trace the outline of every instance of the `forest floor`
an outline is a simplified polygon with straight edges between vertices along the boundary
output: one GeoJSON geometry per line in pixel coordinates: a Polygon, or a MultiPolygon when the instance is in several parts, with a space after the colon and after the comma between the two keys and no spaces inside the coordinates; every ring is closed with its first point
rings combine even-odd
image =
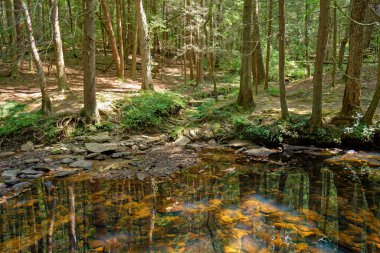
{"type": "MultiPolygon", "coordinates": [[[[78,59],[72,59],[67,62],[66,72],[72,95],[65,95],[56,91],[55,68],[45,64],[45,70],[47,74],[48,87],[56,114],[74,114],[79,112],[83,105],[83,78],[81,64],[78,59]]],[[[16,102],[27,104],[30,111],[38,110],[41,99],[37,74],[28,72],[28,63],[24,62],[21,67],[21,73],[18,79],[0,77],[0,106],[10,101],[18,101],[16,102]]],[[[122,81],[115,77],[115,70],[110,70],[106,73],[99,69],[104,67],[105,64],[101,64],[97,71],[97,89],[98,107],[102,110],[107,110],[113,102],[123,99],[126,95],[139,92],[141,84],[141,80],[138,73],[137,78],[133,79],[129,77],[129,71],[127,71],[125,80],[122,81]]],[[[212,92],[212,86],[210,85],[194,88],[190,85],[185,86],[181,66],[160,68],[159,73],[153,74],[155,89],[159,91],[171,90],[186,95],[212,92]]],[[[289,111],[294,114],[307,115],[311,113],[313,83],[311,78],[293,81],[287,85],[287,95],[289,111]]],[[[331,75],[325,75],[324,80],[323,108],[325,117],[329,118],[340,111],[344,90],[344,83],[341,79],[341,74],[337,78],[337,82],[335,87],[331,87],[331,75]]],[[[254,97],[256,105],[252,113],[254,115],[265,113],[276,114],[280,114],[280,107],[277,90],[277,84],[271,82],[270,87],[274,92],[264,92],[263,87],[259,85],[258,94],[254,97]]],[[[364,111],[370,102],[376,85],[376,81],[373,68],[366,68],[363,73],[362,92],[362,105],[364,111]]],[[[218,81],[219,87],[230,88],[238,87],[238,83],[228,83],[218,81]]],[[[380,120],[380,108],[378,108],[375,118],[375,122],[380,120]]],[[[223,80],[224,73],[218,73],[219,80],[223,80]]],[[[101,58],[99,62],[106,62],[105,58],[101,58]]],[[[0,69],[4,69],[4,64],[0,63],[0,69]]]]}
{"type": "MultiPolygon", "coordinates": [[[[140,180],[150,177],[169,175],[194,164],[202,150],[211,150],[223,153],[232,148],[237,151],[236,159],[241,159],[242,163],[252,161],[270,162],[276,165],[280,165],[289,158],[288,152],[316,156],[333,156],[342,153],[340,149],[320,149],[313,147],[287,146],[288,151],[284,153],[285,147],[273,146],[269,149],[257,145],[265,145],[267,143],[236,141],[237,136],[231,118],[243,116],[252,119],[269,116],[275,119],[280,119],[280,109],[278,89],[276,83],[271,83],[269,92],[264,92],[263,87],[259,85],[259,94],[254,96],[256,105],[253,111],[241,111],[234,106],[239,86],[238,82],[229,82],[223,73],[218,73],[218,80],[226,80],[218,83],[220,93],[218,101],[214,103],[211,84],[195,88],[190,85],[185,85],[180,65],[161,68],[154,76],[155,90],[160,91],[174,91],[186,96],[190,105],[178,115],[168,118],[157,128],[126,132],[119,128],[108,130],[101,129],[90,133],[83,133],[60,142],[44,143],[35,138],[31,149],[27,144],[25,150],[20,151],[21,146],[29,141],[28,136],[20,132],[10,139],[11,145],[0,146],[0,192],[5,189],[8,193],[17,192],[30,185],[29,181],[42,176],[64,177],[78,173],[91,167],[96,168],[93,172],[93,177],[124,178],[136,178],[140,180]],[[267,159],[274,154],[275,160],[267,159]],[[95,142],[89,147],[87,142],[95,142]]],[[[49,66],[45,64],[49,89],[56,114],[77,116],[83,105],[83,80],[80,62],[74,59],[67,62],[67,76],[72,95],[65,95],[56,91],[54,67],[49,71],[49,66]]],[[[20,67],[22,71],[18,79],[0,77],[0,108],[12,101],[28,105],[25,112],[33,112],[39,110],[41,101],[37,76],[33,73],[29,73],[27,62],[20,67]]],[[[98,69],[97,74],[97,92],[98,106],[106,115],[115,113],[114,103],[123,99],[127,96],[138,96],[141,80],[128,78],[123,81],[116,78],[113,69],[105,73],[98,69]]],[[[288,106],[291,113],[305,118],[311,113],[313,80],[309,78],[289,83],[287,87],[288,106]]],[[[331,87],[331,78],[327,75],[324,80],[324,111],[326,120],[339,112],[345,84],[340,80],[335,87],[331,87]]],[[[371,74],[374,69],[365,69],[362,92],[363,109],[369,103],[376,84],[375,75],[371,74]]],[[[380,167],[380,156],[358,153],[349,157],[343,157],[343,161],[358,162],[380,167]]],[[[283,128],[275,128],[272,134],[276,135],[283,128]]],[[[7,116],[1,109],[0,119],[7,116]]],[[[258,134],[267,134],[259,128],[258,134]]],[[[108,64],[100,64],[98,68],[103,68],[108,64]]],[[[375,119],[379,120],[380,108],[375,119]]],[[[6,67],[0,63],[0,70],[6,67]]],[[[37,137],[32,132],[31,137],[37,137]]],[[[103,58],[99,62],[106,62],[103,58]]]]}

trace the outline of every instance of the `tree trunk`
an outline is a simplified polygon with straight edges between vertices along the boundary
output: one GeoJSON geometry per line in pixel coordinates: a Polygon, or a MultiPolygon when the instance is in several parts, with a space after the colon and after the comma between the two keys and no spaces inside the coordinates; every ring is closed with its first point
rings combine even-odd
{"type": "Polygon", "coordinates": [[[210,0],[208,19],[207,19],[210,24],[209,35],[206,27],[207,23],[208,22],[206,22],[204,27],[206,40],[206,49],[208,62],[209,72],[213,84],[214,92],[214,97],[216,101],[218,99],[218,95],[217,86],[215,75],[215,68],[216,56],[215,47],[214,18],[214,0],[210,0]],[[211,50],[209,47],[209,42],[210,40],[211,50]]]}
{"type": "Polygon", "coordinates": [[[267,90],[268,90],[269,82],[269,76],[270,58],[271,45],[272,27],[272,0],[269,1],[268,9],[267,28],[267,42],[266,61],[265,80],[264,89],[267,90]]]}
{"type": "Polygon", "coordinates": [[[330,0],[320,0],[320,8],[319,25],[317,45],[315,64],[314,68],[313,85],[313,103],[311,119],[311,128],[316,129],[322,127],[323,124],[322,119],[322,93],[323,71],[323,67],[326,51],[328,41],[328,37],[330,22],[330,15],[329,11],[330,5],[330,0]]]}
{"type": "Polygon", "coordinates": [[[123,79],[124,77],[123,73],[123,69],[121,67],[121,63],[119,54],[116,42],[115,36],[112,25],[112,21],[110,15],[110,13],[106,0],[101,0],[102,7],[105,19],[105,21],[109,38],[109,42],[111,46],[114,61],[115,61],[117,72],[117,77],[123,79]]]}
{"type": "Polygon", "coordinates": [[[121,0],[116,0],[116,13],[117,31],[119,48],[120,66],[119,65],[120,71],[119,69],[120,73],[119,72],[118,77],[124,80],[125,72],[125,68],[124,49],[123,31],[122,18],[122,9],[121,0]]]}
{"type": "MultiPolygon", "coordinates": [[[[197,63],[196,70],[197,68],[196,82],[197,86],[200,85],[202,85],[204,82],[204,74],[203,70],[204,58],[205,38],[204,30],[199,28],[198,29],[198,38],[199,48],[197,56],[197,60],[196,65],[197,63]]],[[[202,7],[203,8],[205,4],[205,0],[200,0],[200,7],[202,7]]]]}
{"type": "Polygon", "coordinates": [[[307,73],[307,77],[310,77],[311,73],[310,69],[309,56],[309,25],[310,21],[309,6],[309,1],[305,1],[305,21],[304,34],[305,52],[306,69],[307,73]]]}
{"type": "Polygon", "coordinates": [[[51,21],[53,28],[53,36],[54,42],[55,56],[57,72],[58,91],[64,92],[68,90],[69,90],[66,77],[65,68],[64,56],[62,46],[62,42],[59,22],[58,1],[56,0],[49,0],[50,5],[51,9],[51,21]]]}
{"type": "MultiPolygon", "coordinates": [[[[14,9],[15,31],[15,39],[16,37],[15,44],[14,53],[13,55],[11,71],[11,77],[16,78],[20,77],[19,76],[19,71],[20,63],[23,53],[24,48],[23,50],[22,44],[23,40],[22,35],[23,37],[22,19],[21,14],[22,16],[22,12],[20,0],[15,0],[13,1],[14,9]]],[[[28,13],[29,15],[29,10],[28,13]]]]}
{"type": "Polygon", "coordinates": [[[252,74],[255,76],[258,75],[255,79],[259,80],[257,84],[260,83],[264,82],[265,78],[265,71],[263,59],[262,54],[261,42],[260,37],[259,13],[259,7],[258,0],[254,0],[253,13],[253,40],[254,46],[253,44],[254,56],[252,57],[255,61],[257,63],[252,65],[256,65],[256,73],[252,74]]]}
{"type": "Polygon", "coordinates": [[[141,90],[153,90],[153,84],[151,72],[151,65],[150,44],[150,40],[148,28],[147,20],[143,5],[142,0],[136,0],[136,11],[138,15],[138,19],[140,42],[141,63],[142,65],[142,85],[141,90]]]}
{"type": "Polygon", "coordinates": [[[373,123],[373,118],[379,103],[380,97],[380,46],[379,44],[378,51],[378,63],[377,78],[377,82],[376,89],[370,104],[363,118],[364,123],[368,125],[372,125],[373,123]]]}
{"type": "Polygon", "coordinates": [[[14,19],[12,9],[13,11],[12,5],[12,1],[10,0],[4,0],[4,5],[6,14],[8,31],[7,33],[8,35],[8,51],[12,52],[13,50],[12,46],[13,46],[15,39],[15,21],[14,19]]]}
{"type": "Polygon", "coordinates": [[[253,0],[244,0],[243,15],[243,26],[242,49],[242,55],[240,77],[240,87],[239,94],[237,102],[240,106],[247,108],[253,108],[255,105],[253,98],[252,81],[252,24],[253,4],[253,0]]]}
{"type": "MultiPolygon", "coordinates": [[[[345,53],[346,49],[346,46],[349,40],[350,36],[350,24],[351,22],[349,21],[346,29],[345,34],[342,40],[341,40],[339,52],[338,65],[339,69],[342,69],[344,58],[345,53]]],[[[350,0],[350,4],[349,11],[347,15],[351,15],[352,10],[353,0],[350,0]]],[[[345,76],[344,77],[345,79],[345,76]]]]}
{"type": "Polygon", "coordinates": [[[95,0],[85,0],[85,7],[84,42],[83,62],[84,70],[84,107],[82,111],[82,114],[88,122],[99,122],[99,114],[97,106],[95,85],[96,81],[96,68],[96,61],[95,57],[96,53],[96,43],[94,19],[95,0]]]}
{"type": "Polygon", "coordinates": [[[332,87],[335,87],[336,78],[337,64],[337,25],[337,8],[336,4],[338,4],[334,1],[333,20],[333,59],[332,79],[332,87]]]}
{"type": "Polygon", "coordinates": [[[18,5],[19,3],[22,11],[23,11],[25,18],[25,23],[27,30],[28,35],[29,37],[29,41],[34,60],[37,67],[37,70],[40,81],[40,87],[42,98],[42,112],[47,115],[52,114],[53,111],[51,102],[47,88],[45,75],[43,70],[43,66],[36,46],[35,39],[33,33],[32,25],[29,13],[27,6],[24,1],[25,0],[14,0],[18,5]]]}
{"type": "Polygon", "coordinates": [[[360,102],[361,94],[361,71],[363,59],[363,54],[364,50],[363,45],[364,34],[364,30],[363,26],[356,23],[357,22],[362,23],[364,22],[366,8],[368,8],[368,0],[354,0],[353,3],[352,10],[351,19],[357,21],[355,22],[351,22],[350,27],[350,33],[349,48],[350,48],[348,60],[347,78],[343,100],[341,112],[343,116],[348,117],[353,117],[356,113],[361,111],[361,100],[360,102]]]}
{"type": "Polygon", "coordinates": [[[279,83],[280,95],[280,99],[282,118],[286,120],[289,119],[289,115],[286,98],[285,76],[285,4],[284,0],[278,0],[279,10],[279,65],[279,83]]]}
{"type": "MultiPolygon", "coordinates": [[[[133,43],[132,56],[131,73],[131,77],[134,78],[135,78],[136,74],[137,56],[139,36],[139,31],[138,14],[136,10],[135,15],[135,25],[133,35],[133,43]]],[[[136,8],[137,10],[137,7],[136,8]]]]}

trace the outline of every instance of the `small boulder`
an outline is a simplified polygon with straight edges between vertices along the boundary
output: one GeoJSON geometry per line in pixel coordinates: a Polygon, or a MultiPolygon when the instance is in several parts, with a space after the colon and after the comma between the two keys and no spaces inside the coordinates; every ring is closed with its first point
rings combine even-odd
{"type": "Polygon", "coordinates": [[[30,152],[34,150],[34,144],[30,141],[28,141],[28,142],[21,146],[21,150],[25,152],[30,152]]]}
{"type": "Polygon", "coordinates": [[[0,190],[5,188],[8,186],[4,183],[0,183],[0,190]]]}
{"type": "Polygon", "coordinates": [[[108,132],[104,132],[91,136],[86,136],[84,139],[85,143],[86,142],[104,143],[107,142],[111,140],[111,138],[108,132]]]}
{"type": "Polygon", "coordinates": [[[24,171],[23,169],[20,173],[20,174],[33,175],[39,174],[40,172],[33,169],[25,169],[24,171]]]}
{"type": "Polygon", "coordinates": [[[20,178],[25,179],[37,179],[43,176],[43,173],[40,173],[36,174],[22,174],[21,173],[20,178]]]}
{"type": "Polygon", "coordinates": [[[90,161],[83,160],[79,160],[75,162],[74,162],[68,165],[72,168],[83,168],[85,170],[90,170],[92,166],[92,162],[90,161]]]}
{"type": "Polygon", "coordinates": [[[49,158],[45,158],[42,160],[46,163],[52,163],[53,161],[53,159],[49,158]]]}
{"type": "Polygon", "coordinates": [[[120,147],[121,146],[117,143],[85,143],[85,146],[88,151],[94,153],[112,152],[118,150],[120,147]]]}
{"type": "Polygon", "coordinates": [[[74,159],[70,158],[65,158],[60,162],[63,164],[69,164],[74,162],[74,159]]]}
{"type": "Polygon", "coordinates": [[[244,140],[234,140],[230,142],[227,145],[227,147],[241,149],[239,148],[244,148],[252,145],[254,144],[250,141],[244,140]]]}
{"type": "Polygon", "coordinates": [[[244,152],[246,155],[256,157],[269,157],[271,155],[278,153],[278,151],[270,149],[263,147],[259,147],[261,148],[256,148],[250,149],[244,152]]]}
{"type": "Polygon", "coordinates": [[[137,172],[139,173],[136,173],[136,175],[138,179],[139,180],[143,181],[146,177],[145,173],[141,172],[137,172]]]}
{"type": "Polygon", "coordinates": [[[20,181],[20,180],[16,178],[12,178],[7,180],[6,179],[5,184],[10,187],[11,187],[21,182],[20,181]]]}
{"type": "Polygon", "coordinates": [[[114,158],[121,158],[129,156],[131,156],[131,153],[129,152],[116,152],[118,153],[113,153],[111,157],[114,158]]]}
{"type": "Polygon", "coordinates": [[[185,146],[191,142],[191,139],[185,136],[181,136],[180,138],[176,140],[173,144],[177,146],[185,146]]]}
{"type": "Polygon", "coordinates": [[[78,147],[72,147],[71,149],[72,153],[77,154],[83,154],[87,152],[86,149],[78,147]]]}

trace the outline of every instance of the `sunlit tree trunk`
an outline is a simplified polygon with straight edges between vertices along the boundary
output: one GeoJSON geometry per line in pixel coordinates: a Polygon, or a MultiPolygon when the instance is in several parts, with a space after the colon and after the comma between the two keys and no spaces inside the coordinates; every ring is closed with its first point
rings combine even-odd
{"type": "Polygon", "coordinates": [[[123,69],[121,67],[121,63],[119,54],[116,41],[115,36],[112,25],[112,19],[111,21],[110,11],[106,2],[106,0],[101,0],[102,7],[104,15],[106,25],[109,39],[109,42],[111,46],[113,58],[116,66],[117,72],[117,77],[123,79],[124,77],[123,73],[123,69]]]}
{"type": "Polygon", "coordinates": [[[279,80],[280,98],[281,108],[282,118],[287,120],[288,118],[289,120],[289,115],[286,98],[285,76],[285,4],[284,0],[278,0],[279,10],[279,36],[278,34],[279,40],[279,80]]]}
{"type": "MultiPolygon", "coordinates": [[[[22,57],[23,51],[24,50],[22,45],[23,41],[23,37],[22,16],[22,9],[21,5],[20,0],[14,0],[13,3],[14,9],[15,31],[14,52],[12,62],[11,73],[11,77],[15,78],[19,78],[19,74],[20,62],[22,57]]],[[[31,28],[32,30],[32,25],[30,20],[31,28]]],[[[30,14],[29,17],[30,19],[30,14]]]]}
{"type": "Polygon", "coordinates": [[[315,64],[314,68],[313,85],[313,103],[311,119],[311,125],[313,129],[319,128],[323,125],[322,118],[322,95],[323,69],[328,39],[329,28],[330,24],[330,15],[329,11],[330,7],[330,0],[320,0],[320,9],[319,24],[317,44],[315,64]]]}
{"type": "Polygon", "coordinates": [[[342,108],[341,112],[343,116],[348,117],[353,117],[356,113],[361,111],[361,100],[360,102],[361,94],[361,72],[363,61],[363,56],[364,50],[363,45],[364,33],[364,29],[362,25],[355,23],[357,22],[362,23],[364,22],[365,14],[366,10],[368,7],[368,0],[353,0],[351,19],[357,21],[350,24],[350,33],[349,48],[350,48],[348,60],[347,78],[343,100],[342,104],[342,108]]]}
{"type": "Polygon", "coordinates": [[[136,11],[138,15],[138,24],[140,32],[139,34],[140,40],[140,51],[141,55],[142,73],[142,85],[141,90],[153,90],[153,84],[151,72],[151,63],[150,44],[150,40],[148,28],[147,20],[143,5],[142,0],[136,0],[136,11]]]}
{"type": "Polygon", "coordinates": [[[37,70],[40,81],[40,87],[42,98],[42,111],[43,113],[48,115],[52,113],[53,111],[51,102],[47,88],[45,75],[43,70],[43,66],[37,49],[33,33],[31,20],[27,6],[24,1],[25,0],[14,0],[19,2],[20,5],[21,3],[21,7],[25,17],[25,22],[29,39],[29,41],[34,60],[37,67],[37,70]]]}
{"type": "Polygon", "coordinates": [[[214,29],[215,31],[214,16],[214,0],[210,0],[209,12],[207,21],[205,24],[204,29],[206,42],[207,62],[208,60],[209,73],[213,84],[214,92],[213,91],[215,100],[219,99],[218,98],[217,83],[216,84],[215,71],[216,56],[215,47],[215,34],[214,29]],[[209,33],[207,30],[207,23],[209,23],[209,33]],[[211,47],[210,49],[209,44],[209,42],[211,47]]]}
{"type": "Polygon", "coordinates": [[[255,105],[253,98],[252,81],[252,24],[253,4],[253,0],[244,0],[243,15],[243,26],[242,49],[242,56],[240,78],[240,88],[237,103],[241,106],[248,108],[253,108],[255,105]]]}
{"type": "Polygon", "coordinates": [[[52,253],[53,251],[53,239],[54,229],[56,217],[57,196],[56,190],[54,188],[51,193],[49,201],[51,202],[50,209],[49,218],[50,218],[49,222],[47,235],[46,250],[48,253],[52,253]]]}
{"type": "Polygon", "coordinates": [[[132,56],[131,73],[131,77],[134,78],[135,78],[136,74],[137,56],[139,36],[139,31],[138,14],[139,13],[135,12],[135,25],[133,35],[133,43],[132,56]]]}
{"type": "Polygon", "coordinates": [[[50,5],[51,9],[51,21],[53,28],[53,34],[55,54],[56,66],[57,70],[57,74],[58,90],[64,92],[68,90],[69,89],[66,76],[65,70],[64,53],[63,55],[62,41],[59,21],[58,2],[57,0],[49,0],[50,5]]]}
{"type": "Polygon", "coordinates": [[[75,200],[74,187],[73,185],[69,185],[68,187],[69,203],[69,234],[70,248],[70,252],[74,253],[75,251],[76,253],[76,245],[77,241],[76,234],[76,224],[75,205],[75,200]]]}
{"type": "Polygon", "coordinates": [[[96,50],[96,43],[94,19],[94,8],[95,0],[85,0],[85,8],[84,43],[83,59],[84,73],[84,107],[81,114],[85,117],[88,122],[99,122],[99,114],[97,106],[95,85],[96,83],[96,62],[95,58],[96,50]]]}
{"type": "MultiPolygon", "coordinates": [[[[190,13],[191,11],[192,6],[191,5],[191,0],[187,0],[187,26],[188,34],[187,32],[188,40],[188,48],[189,48],[187,56],[188,56],[189,74],[190,80],[194,80],[194,73],[193,54],[194,56],[193,47],[193,34],[192,21],[192,17],[190,13]]],[[[214,0],[210,0],[212,1],[214,0]]]]}
{"type": "Polygon", "coordinates": [[[118,73],[119,78],[124,79],[125,71],[124,46],[123,34],[122,15],[122,9],[121,0],[116,0],[116,13],[117,31],[119,48],[120,66],[119,65],[120,71],[119,75],[118,73]]]}

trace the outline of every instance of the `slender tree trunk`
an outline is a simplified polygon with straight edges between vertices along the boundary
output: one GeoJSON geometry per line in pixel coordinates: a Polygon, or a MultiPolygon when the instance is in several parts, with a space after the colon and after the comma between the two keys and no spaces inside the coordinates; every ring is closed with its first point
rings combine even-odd
{"type": "Polygon", "coordinates": [[[123,79],[124,81],[125,71],[124,46],[123,32],[122,17],[122,11],[121,0],[116,0],[116,13],[117,31],[119,48],[120,66],[119,65],[120,71],[119,75],[118,73],[119,78],[123,79]]]}
{"type": "Polygon", "coordinates": [[[307,77],[310,77],[311,75],[309,59],[309,25],[310,21],[309,6],[309,1],[305,1],[305,19],[304,34],[305,52],[306,69],[307,73],[307,77]]]}
{"type": "MultiPolygon", "coordinates": [[[[194,80],[194,69],[193,58],[194,54],[193,49],[193,29],[191,12],[191,0],[187,0],[187,26],[188,34],[187,32],[188,38],[188,48],[189,46],[188,55],[188,62],[190,74],[190,80],[194,80]]],[[[214,0],[210,0],[212,1],[214,0]]]]}
{"type": "Polygon", "coordinates": [[[95,85],[96,81],[96,62],[95,58],[96,52],[96,38],[95,31],[94,18],[95,0],[85,0],[85,7],[84,42],[83,62],[84,70],[84,107],[82,111],[82,115],[86,118],[87,122],[99,122],[99,114],[97,106],[95,85]]]}
{"type": "Polygon", "coordinates": [[[317,129],[323,125],[322,118],[322,92],[323,72],[323,68],[326,51],[328,41],[328,37],[330,22],[330,15],[329,11],[330,7],[330,0],[320,0],[320,8],[319,25],[317,45],[315,65],[314,67],[313,86],[313,103],[311,119],[311,125],[313,129],[317,129]]]}
{"type": "Polygon", "coordinates": [[[109,9],[106,0],[101,0],[102,7],[104,15],[106,25],[109,38],[109,42],[111,46],[113,57],[116,65],[117,73],[117,77],[123,79],[124,77],[123,73],[123,69],[121,67],[121,62],[114,33],[112,25],[112,22],[109,9]]]}
{"type": "Polygon", "coordinates": [[[377,79],[377,83],[376,87],[375,92],[372,99],[370,104],[363,118],[364,123],[368,125],[372,125],[373,123],[373,118],[377,108],[379,104],[380,96],[380,44],[378,47],[378,60],[377,79]]]}
{"type": "Polygon", "coordinates": [[[253,21],[253,29],[254,49],[254,54],[253,59],[257,62],[252,65],[256,65],[256,74],[253,74],[255,77],[257,73],[257,75],[256,79],[258,80],[257,84],[260,83],[264,82],[265,78],[265,69],[263,60],[261,43],[260,36],[259,14],[259,4],[258,0],[254,0],[253,21]]]}
{"type": "MultiPolygon", "coordinates": [[[[341,70],[343,65],[345,52],[346,50],[346,46],[349,40],[350,36],[350,24],[351,22],[349,21],[346,29],[345,34],[340,44],[338,66],[341,70]]],[[[350,6],[347,15],[351,15],[352,10],[353,0],[350,0],[350,6]]],[[[345,79],[345,74],[344,77],[345,79]]]]}
{"type": "Polygon", "coordinates": [[[43,66],[36,46],[35,39],[33,34],[32,25],[29,13],[27,6],[24,1],[25,0],[14,0],[15,2],[17,1],[20,5],[25,17],[25,23],[27,30],[28,35],[29,37],[29,41],[31,48],[34,60],[37,67],[37,70],[40,81],[40,87],[42,98],[42,112],[47,115],[52,114],[53,111],[51,102],[47,88],[45,75],[43,70],[43,66]]]}
{"type": "Polygon", "coordinates": [[[279,65],[279,83],[280,95],[280,99],[282,118],[286,120],[289,119],[289,115],[286,98],[285,76],[285,4],[284,0],[278,0],[279,10],[279,65]]]}
{"type": "MultiPolygon", "coordinates": [[[[204,82],[204,73],[203,68],[204,60],[205,40],[205,36],[204,29],[200,29],[198,26],[198,30],[197,32],[198,36],[198,40],[199,48],[197,55],[197,60],[196,65],[197,63],[196,70],[197,68],[196,82],[197,86],[200,85],[202,85],[204,82]]],[[[205,0],[200,0],[200,7],[203,8],[205,4],[205,0]]],[[[203,26],[205,26],[204,23],[203,26]]]]}
{"type": "Polygon", "coordinates": [[[151,72],[151,63],[150,44],[150,40],[148,28],[147,20],[143,5],[142,0],[136,0],[136,6],[138,17],[138,21],[140,33],[140,48],[142,68],[142,85],[141,90],[153,90],[153,84],[151,72]]]}
{"type": "MultiPolygon", "coordinates": [[[[153,49],[154,55],[160,53],[159,37],[158,36],[157,28],[156,27],[153,31],[153,49]]],[[[155,19],[157,15],[157,0],[152,0],[151,5],[152,3],[152,13],[155,19]]]]}
{"type": "Polygon", "coordinates": [[[210,0],[209,12],[207,21],[205,24],[204,29],[206,40],[206,49],[208,62],[209,72],[213,84],[214,92],[214,97],[216,101],[218,99],[218,95],[217,86],[215,75],[215,68],[216,56],[215,47],[214,18],[214,0],[210,0]],[[207,31],[207,22],[209,22],[209,34],[207,31]],[[210,40],[211,50],[209,47],[209,42],[210,40]]]}
{"type": "MultiPolygon", "coordinates": [[[[135,12],[135,24],[133,36],[133,47],[132,58],[131,73],[131,77],[134,78],[135,78],[136,74],[137,56],[139,36],[139,31],[138,14],[139,13],[135,12]]],[[[137,10],[137,7],[136,8],[137,10]]]]}
{"type": "Polygon", "coordinates": [[[267,90],[268,90],[269,84],[269,75],[270,59],[271,45],[272,27],[272,1],[274,0],[269,0],[268,10],[267,27],[267,41],[266,60],[265,80],[264,89],[267,90]]]}
{"type": "MultiPolygon", "coordinates": [[[[361,72],[363,60],[363,55],[364,51],[363,44],[364,34],[364,30],[363,26],[355,22],[351,22],[350,27],[350,34],[349,47],[350,49],[348,61],[347,78],[343,100],[341,112],[343,116],[348,117],[353,117],[356,113],[361,111],[361,100],[360,102],[361,94],[361,72]]],[[[351,19],[363,24],[366,10],[368,7],[368,0],[353,0],[351,19]]]]}
{"type": "Polygon", "coordinates": [[[22,16],[22,12],[20,0],[15,0],[13,1],[14,9],[15,31],[15,50],[13,55],[11,71],[11,77],[16,78],[20,77],[19,76],[19,71],[20,63],[23,53],[24,48],[23,50],[22,44],[23,40],[22,35],[23,37],[22,19],[21,14],[22,16]]]}
{"type": "Polygon", "coordinates": [[[252,34],[252,24],[253,4],[253,0],[244,0],[243,15],[243,26],[242,49],[242,56],[240,78],[240,88],[237,103],[241,106],[248,108],[253,108],[255,105],[253,98],[252,79],[252,39],[253,41],[252,34]]]}
{"type": "Polygon", "coordinates": [[[337,64],[337,31],[337,10],[336,1],[334,1],[333,20],[333,49],[332,47],[333,53],[333,60],[332,79],[332,87],[335,87],[336,78],[337,64]]]}
{"type": "Polygon", "coordinates": [[[54,44],[57,74],[58,90],[64,92],[68,90],[69,90],[65,70],[64,53],[63,55],[62,41],[59,22],[58,1],[56,0],[49,0],[50,5],[51,9],[51,21],[53,28],[53,34],[54,44]]]}
{"type": "Polygon", "coordinates": [[[10,54],[12,54],[13,49],[12,47],[15,41],[15,19],[14,21],[12,2],[11,0],[4,0],[4,4],[6,15],[7,20],[7,24],[8,32],[7,31],[8,37],[8,46],[7,50],[11,52],[10,54]]]}

